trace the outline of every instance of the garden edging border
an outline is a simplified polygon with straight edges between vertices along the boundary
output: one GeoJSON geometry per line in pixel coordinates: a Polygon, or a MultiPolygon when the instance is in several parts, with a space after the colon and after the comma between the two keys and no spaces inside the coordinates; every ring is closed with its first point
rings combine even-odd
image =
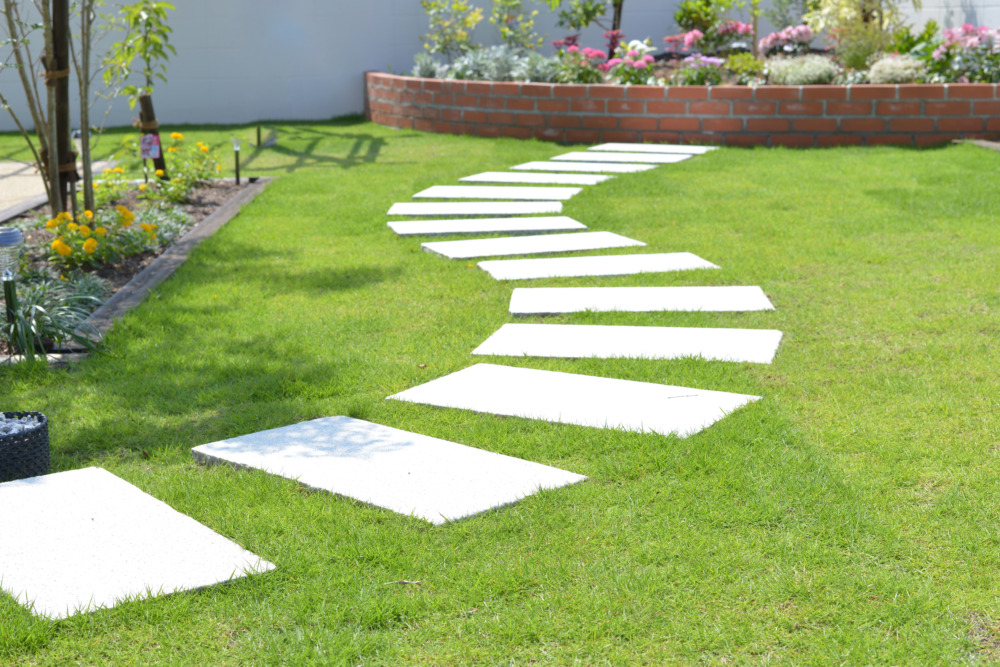
{"type": "Polygon", "coordinates": [[[987,139],[1000,136],[1000,89],[997,84],[942,84],[770,86],[634,86],[440,80],[373,72],[365,72],[365,115],[370,121],[391,127],[487,137],[533,138],[566,143],[637,142],[704,143],[724,145],[814,147],[848,145],[898,145],[923,146],[947,143],[956,139],[987,139]]]}

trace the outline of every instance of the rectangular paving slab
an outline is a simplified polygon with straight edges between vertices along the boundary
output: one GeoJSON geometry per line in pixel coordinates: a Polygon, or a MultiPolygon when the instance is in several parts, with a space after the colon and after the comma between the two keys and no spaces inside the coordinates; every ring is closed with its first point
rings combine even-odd
{"type": "Polygon", "coordinates": [[[718,269],[719,267],[691,253],[690,252],[618,255],[559,258],[545,258],[481,261],[477,265],[488,272],[497,280],[533,279],[555,277],[606,276],[702,269],[718,269]]]}
{"type": "Polygon", "coordinates": [[[516,502],[540,489],[551,489],[582,481],[585,477],[559,469],[431,437],[342,416],[319,419],[199,446],[192,450],[196,460],[207,463],[225,463],[258,469],[297,481],[309,487],[327,491],[437,524],[456,520],[516,502]]]}
{"type": "Polygon", "coordinates": [[[526,215],[535,214],[558,213],[562,211],[562,202],[533,202],[410,202],[394,203],[387,215],[411,215],[415,216],[430,215],[482,215],[486,216],[509,215],[526,215]]]}
{"type": "Polygon", "coordinates": [[[672,359],[687,357],[699,357],[709,360],[739,362],[772,363],[783,333],[776,330],[582,325],[507,323],[472,352],[475,355],[519,356],[569,358],[627,358],[672,359]]]}
{"type": "Polygon", "coordinates": [[[579,232],[566,234],[548,234],[544,235],[428,242],[422,244],[423,249],[454,259],[464,259],[478,257],[535,254],[579,251],[634,246],[644,246],[644,243],[610,232],[579,232]]]}
{"type": "Polygon", "coordinates": [[[692,155],[699,155],[718,149],[714,146],[662,144],[607,143],[591,147],[587,150],[600,151],[625,152],[641,152],[671,154],[692,155]]]}
{"type": "Polygon", "coordinates": [[[465,182],[510,183],[569,185],[595,185],[615,176],[591,174],[553,173],[543,173],[493,172],[484,172],[475,175],[463,177],[458,180],[465,182]]]}
{"type": "Polygon", "coordinates": [[[394,395],[390,399],[469,410],[478,412],[594,427],[687,436],[702,430],[740,407],[760,397],[754,396],[592,376],[486,364],[478,364],[394,395]]]}
{"type": "Polygon", "coordinates": [[[0,586],[20,602],[32,606],[35,613],[56,619],[99,608],[110,607],[125,599],[140,599],[203,587],[274,569],[273,565],[101,468],[86,468],[0,484],[0,586]]]}
{"type": "Polygon", "coordinates": [[[517,170],[559,172],[600,173],[632,173],[644,171],[656,168],[656,164],[637,164],[600,162],[596,161],[588,162],[569,162],[535,161],[514,166],[510,169],[517,170]]]}
{"type": "Polygon", "coordinates": [[[465,218],[445,220],[414,220],[389,222],[388,226],[400,236],[421,235],[472,234],[479,233],[535,233],[586,229],[586,225],[566,216],[524,216],[522,217],[487,218],[465,218]]]}
{"type": "Polygon", "coordinates": [[[582,188],[574,187],[530,187],[508,186],[454,185],[440,185],[433,186],[415,194],[413,198],[505,200],[546,201],[564,201],[579,193],[582,188]]]}
{"type": "Polygon", "coordinates": [[[688,154],[665,154],[634,152],[627,153],[587,151],[585,152],[572,152],[552,157],[551,160],[561,161],[595,163],[599,162],[622,163],[639,163],[664,164],[680,162],[688,159],[692,156],[688,154]]]}
{"type": "Polygon", "coordinates": [[[576,287],[554,288],[515,288],[510,303],[510,312],[515,315],[540,315],[587,311],[605,312],[610,311],[641,312],[666,311],[745,311],[774,310],[773,306],[761,289],[756,286],[680,286],[676,287],[576,287]]]}

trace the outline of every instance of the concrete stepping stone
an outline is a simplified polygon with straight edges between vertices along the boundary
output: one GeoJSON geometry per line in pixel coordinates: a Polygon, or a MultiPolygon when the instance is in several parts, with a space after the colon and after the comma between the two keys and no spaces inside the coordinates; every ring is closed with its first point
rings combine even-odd
{"type": "Polygon", "coordinates": [[[437,524],[453,521],[516,502],[540,489],[551,489],[582,481],[586,477],[555,468],[439,439],[342,416],[319,419],[199,446],[192,450],[196,460],[205,463],[225,463],[258,469],[300,482],[308,487],[327,491],[437,524]]]}
{"type": "Polygon", "coordinates": [[[581,185],[595,185],[614,177],[609,175],[589,174],[522,173],[512,172],[485,172],[460,178],[462,182],[513,183],[538,184],[581,185]]]}
{"type": "Polygon", "coordinates": [[[507,215],[522,215],[556,213],[561,213],[563,205],[559,202],[545,202],[534,201],[530,202],[412,202],[394,203],[387,215],[411,215],[415,216],[432,215],[484,215],[488,216],[507,215]]]}
{"type": "Polygon", "coordinates": [[[390,399],[438,406],[465,409],[478,412],[594,427],[687,436],[702,430],[740,407],[761,397],[754,396],[592,376],[486,364],[478,364],[394,395],[390,399]]]}
{"type": "Polygon", "coordinates": [[[464,259],[478,257],[535,254],[579,251],[634,246],[644,246],[644,243],[610,232],[579,232],[566,234],[550,234],[538,236],[524,236],[448,241],[426,242],[422,244],[423,249],[454,259],[464,259]]]}
{"type": "Polygon", "coordinates": [[[514,315],[541,315],[587,311],[604,312],[613,311],[636,312],[671,311],[701,311],[712,312],[773,310],[774,306],[758,286],[680,286],[676,287],[577,287],[555,288],[515,288],[510,303],[510,312],[514,315]]]}
{"type": "Polygon", "coordinates": [[[672,359],[687,357],[699,357],[709,360],[737,362],[772,363],[783,333],[776,330],[702,328],[541,324],[516,324],[507,323],[471,353],[475,355],[516,356],[571,358],[627,358],[672,359]]]}
{"type": "Polygon", "coordinates": [[[582,188],[570,187],[523,187],[513,186],[447,185],[433,186],[415,194],[413,198],[468,199],[493,200],[557,201],[564,201],[579,193],[582,188]]]}
{"type": "Polygon", "coordinates": [[[444,220],[414,220],[389,222],[388,226],[400,236],[490,233],[535,233],[587,229],[586,225],[566,216],[526,216],[522,217],[456,219],[444,220]]]}
{"type": "Polygon", "coordinates": [[[608,173],[634,173],[653,169],[657,166],[653,164],[641,164],[613,163],[593,161],[589,162],[553,162],[535,161],[514,166],[510,168],[516,170],[560,172],[597,173],[603,172],[608,173]]]}
{"type": "Polygon", "coordinates": [[[630,275],[634,274],[702,269],[719,269],[719,267],[691,253],[681,252],[675,253],[641,254],[554,258],[519,259],[511,260],[488,260],[479,262],[478,266],[488,272],[497,280],[513,280],[564,277],[630,275]]]}
{"type": "Polygon", "coordinates": [[[624,153],[587,151],[585,152],[572,152],[552,157],[551,160],[558,161],[583,162],[593,163],[600,162],[623,163],[640,163],[661,164],[674,163],[690,159],[691,154],[661,154],[637,152],[624,153]]]}
{"type": "Polygon", "coordinates": [[[273,565],[101,468],[86,468],[0,484],[0,586],[20,602],[33,607],[33,612],[56,620],[81,612],[114,606],[124,599],[141,599],[198,588],[273,569],[273,565]]]}
{"type": "Polygon", "coordinates": [[[620,143],[607,143],[591,147],[587,150],[600,151],[627,152],[635,152],[692,155],[700,155],[719,148],[715,146],[687,145],[665,144],[642,144],[620,143]]]}

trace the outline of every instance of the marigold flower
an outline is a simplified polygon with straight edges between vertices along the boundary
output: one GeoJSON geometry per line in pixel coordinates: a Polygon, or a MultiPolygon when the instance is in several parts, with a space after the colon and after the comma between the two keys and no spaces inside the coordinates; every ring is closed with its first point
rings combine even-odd
{"type": "Polygon", "coordinates": [[[107,174],[112,173],[113,170],[110,168],[104,168],[103,171],[103,173],[107,174]]]}
{"type": "Polygon", "coordinates": [[[76,222],[72,222],[67,225],[67,229],[70,231],[77,231],[79,228],[79,226],[76,222]]]}
{"type": "Polygon", "coordinates": [[[82,215],[87,221],[91,221],[93,219],[94,215],[92,211],[88,210],[84,210],[82,215]]]}
{"type": "Polygon", "coordinates": [[[92,254],[96,251],[98,244],[97,240],[93,238],[89,238],[88,240],[84,242],[83,247],[84,252],[88,254],[92,254]]]}
{"type": "Polygon", "coordinates": [[[183,134],[179,132],[172,132],[170,136],[171,138],[172,139],[178,141],[182,141],[184,138],[183,134]]]}
{"type": "Polygon", "coordinates": [[[107,230],[104,226],[100,226],[94,229],[94,233],[102,237],[103,237],[107,234],[107,230]]]}
{"type": "Polygon", "coordinates": [[[154,173],[156,177],[163,177],[165,172],[161,169],[156,169],[154,173]]]}
{"type": "Polygon", "coordinates": [[[140,184],[138,188],[140,190],[138,191],[143,191],[147,188],[146,184],[140,184]]]}
{"type": "Polygon", "coordinates": [[[46,225],[45,225],[47,229],[54,229],[59,226],[59,221],[55,219],[51,219],[46,222],[46,225]]]}
{"type": "Polygon", "coordinates": [[[201,152],[206,153],[208,153],[210,149],[209,148],[208,146],[204,145],[203,144],[200,148],[201,152]]]}
{"type": "Polygon", "coordinates": [[[83,237],[85,238],[89,237],[92,233],[90,227],[84,224],[85,225],[79,225],[78,230],[83,237]]]}
{"type": "Polygon", "coordinates": [[[173,153],[171,152],[175,152],[180,149],[179,148],[175,146],[171,146],[167,148],[167,151],[173,153]]]}
{"type": "Polygon", "coordinates": [[[72,248],[65,243],[61,239],[57,239],[52,242],[51,246],[60,256],[65,257],[72,253],[72,248]]]}
{"type": "Polygon", "coordinates": [[[115,173],[123,174],[124,172],[123,168],[118,167],[114,167],[112,171],[115,173]]]}
{"type": "Polygon", "coordinates": [[[69,213],[64,211],[57,214],[56,219],[62,221],[67,221],[72,220],[72,215],[69,213]]]}

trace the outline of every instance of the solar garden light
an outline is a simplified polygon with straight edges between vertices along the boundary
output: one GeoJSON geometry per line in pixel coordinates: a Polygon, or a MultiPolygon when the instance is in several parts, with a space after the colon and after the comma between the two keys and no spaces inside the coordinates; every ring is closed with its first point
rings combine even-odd
{"type": "Polygon", "coordinates": [[[240,139],[234,137],[232,140],[232,144],[234,149],[235,163],[235,181],[238,186],[240,183],[240,150],[241,144],[240,139]]]}
{"type": "Polygon", "coordinates": [[[0,227],[0,280],[2,280],[6,310],[6,316],[9,324],[14,325],[17,306],[15,286],[15,278],[18,267],[19,248],[24,242],[23,232],[15,227],[0,227]]]}

